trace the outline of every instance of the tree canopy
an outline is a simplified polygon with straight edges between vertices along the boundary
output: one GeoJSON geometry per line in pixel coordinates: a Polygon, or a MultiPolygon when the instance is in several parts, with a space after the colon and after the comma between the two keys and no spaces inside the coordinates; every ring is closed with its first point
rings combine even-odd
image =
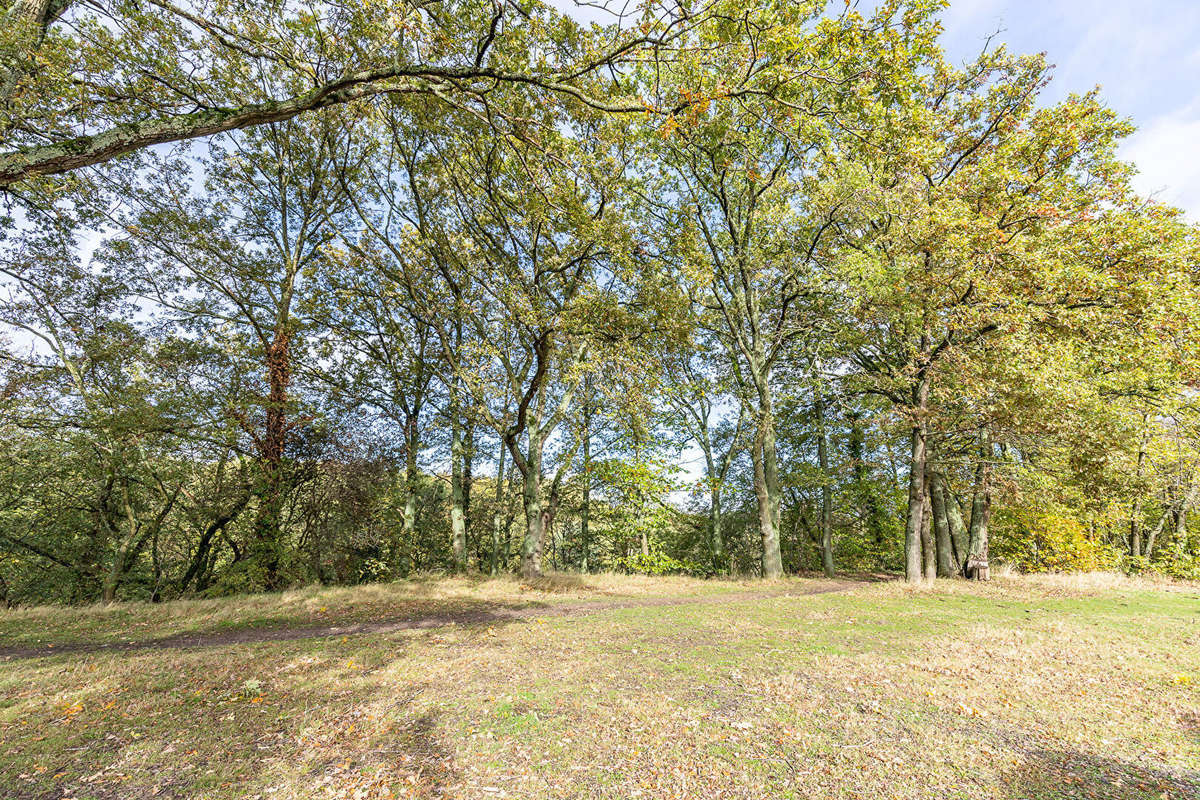
{"type": "Polygon", "coordinates": [[[585,570],[777,576],[802,570],[903,572],[910,581],[983,576],[999,561],[1024,570],[1118,568],[1199,576],[1197,415],[1200,231],[1181,211],[1136,193],[1117,147],[1135,128],[1094,91],[1050,103],[1047,59],[992,46],[967,63],[952,64],[939,44],[941,1],[887,0],[868,12],[813,2],[652,3],[590,23],[534,0],[331,3],[10,0],[0,5],[0,371],[0,595],[9,603],[150,598],[396,578],[422,571],[585,570]]]}

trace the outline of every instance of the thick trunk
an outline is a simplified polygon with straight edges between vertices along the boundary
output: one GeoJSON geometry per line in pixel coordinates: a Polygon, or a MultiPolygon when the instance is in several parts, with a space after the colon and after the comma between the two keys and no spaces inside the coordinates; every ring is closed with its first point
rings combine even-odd
{"type": "Polygon", "coordinates": [[[958,497],[950,488],[944,477],[939,476],[938,482],[946,511],[946,515],[954,556],[954,564],[956,573],[961,573],[964,566],[968,551],[968,532],[958,497]]]}
{"type": "Polygon", "coordinates": [[[523,500],[526,519],[526,529],[522,547],[521,570],[525,578],[541,575],[541,554],[545,531],[544,524],[542,488],[542,446],[537,431],[531,429],[529,435],[529,454],[526,460],[526,469],[524,475],[523,500]]]}
{"type": "Polygon", "coordinates": [[[929,482],[930,502],[936,549],[936,572],[938,577],[951,577],[960,573],[961,567],[959,563],[951,530],[950,515],[944,485],[944,478],[940,473],[931,472],[929,482]]]}
{"type": "Polygon", "coordinates": [[[923,420],[913,425],[910,436],[910,469],[908,507],[905,534],[905,578],[908,583],[920,583],[922,570],[920,535],[923,522],[923,490],[925,466],[925,452],[926,440],[923,420]]]}
{"type": "Polygon", "coordinates": [[[260,440],[259,462],[262,473],[258,490],[258,511],[253,528],[253,537],[255,579],[266,589],[278,588],[281,581],[280,573],[282,556],[282,520],[285,500],[284,459],[288,426],[287,411],[291,373],[290,337],[286,324],[276,329],[274,338],[266,350],[265,358],[269,391],[265,411],[265,431],[260,440]]]}
{"type": "Polygon", "coordinates": [[[933,516],[928,475],[927,470],[924,488],[921,534],[922,562],[922,576],[925,581],[931,582],[937,577],[937,558],[936,547],[932,531],[932,524],[933,516]]]}
{"type": "Polygon", "coordinates": [[[768,404],[760,414],[756,444],[754,448],[755,490],[758,506],[759,523],[762,540],[762,559],[763,577],[771,579],[780,577],[783,573],[779,534],[779,514],[780,498],[774,418],[768,404]]]}
{"type": "Polygon", "coordinates": [[[976,468],[975,484],[973,491],[971,516],[968,533],[968,548],[965,568],[969,577],[984,577],[988,570],[978,571],[977,565],[987,563],[989,550],[988,531],[991,509],[990,475],[992,454],[990,444],[986,440],[980,449],[980,460],[976,468]]]}
{"type": "Polygon", "coordinates": [[[909,486],[905,535],[905,580],[911,584],[922,581],[921,533],[924,520],[927,431],[926,413],[930,387],[928,375],[923,373],[913,391],[913,423],[910,435],[909,486]]]}

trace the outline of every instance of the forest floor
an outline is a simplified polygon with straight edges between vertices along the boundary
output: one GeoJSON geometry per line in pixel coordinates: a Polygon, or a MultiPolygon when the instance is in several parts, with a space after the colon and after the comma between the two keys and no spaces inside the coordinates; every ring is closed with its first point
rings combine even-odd
{"type": "Polygon", "coordinates": [[[985,585],[946,580],[931,588],[867,580],[705,581],[600,576],[551,578],[529,585],[510,579],[442,579],[177,603],[0,612],[0,798],[383,798],[1097,798],[1200,798],[1200,587],[1091,576],[999,579],[985,585]]]}

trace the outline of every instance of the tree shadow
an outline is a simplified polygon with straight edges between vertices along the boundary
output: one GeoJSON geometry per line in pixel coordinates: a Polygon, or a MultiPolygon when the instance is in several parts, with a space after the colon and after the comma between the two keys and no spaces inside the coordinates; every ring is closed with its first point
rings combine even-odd
{"type": "Polygon", "coordinates": [[[336,796],[371,798],[394,797],[393,786],[402,786],[409,797],[442,797],[460,776],[453,749],[448,746],[438,730],[438,719],[433,713],[426,712],[394,730],[390,739],[381,746],[363,749],[347,757],[332,757],[314,765],[308,772],[310,787],[326,786],[336,796]]]}
{"type": "Polygon", "coordinates": [[[1004,797],[1023,800],[1055,800],[1071,798],[1084,798],[1099,800],[1189,800],[1200,796],[1200,771],[1192,770],[1173,771],[1066,748],[1038,748],[1025,751],[1021,762],[1003,773],[1000,779],[1004,797]]]}

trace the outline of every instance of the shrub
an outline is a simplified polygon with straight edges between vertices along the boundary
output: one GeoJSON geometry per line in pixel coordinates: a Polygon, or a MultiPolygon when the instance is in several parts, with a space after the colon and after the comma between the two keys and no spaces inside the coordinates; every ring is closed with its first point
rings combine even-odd
{"type": "Polygon", "coordinates": [[[993,555],[1010,563],[1022,572],[1087,572],[1113,570],[1120,565],[1120,554],[1110,546],[1089,534],[1087,528],[1074,517],[1063,513],[1022,511],[1014,514],[1013,525],[999,531],[992,545],[993,555]]]}
{"type": "Polygon", "coordinates": [[[700,565],[693,562],[677,559],[660,552],[652,552],[648,555],[639,552],[631,556],[621,556],[616,561],[617,567],[623,571],[631,573],[655,576],[674,575],[707,576],[710,571],[700,565]]]}

